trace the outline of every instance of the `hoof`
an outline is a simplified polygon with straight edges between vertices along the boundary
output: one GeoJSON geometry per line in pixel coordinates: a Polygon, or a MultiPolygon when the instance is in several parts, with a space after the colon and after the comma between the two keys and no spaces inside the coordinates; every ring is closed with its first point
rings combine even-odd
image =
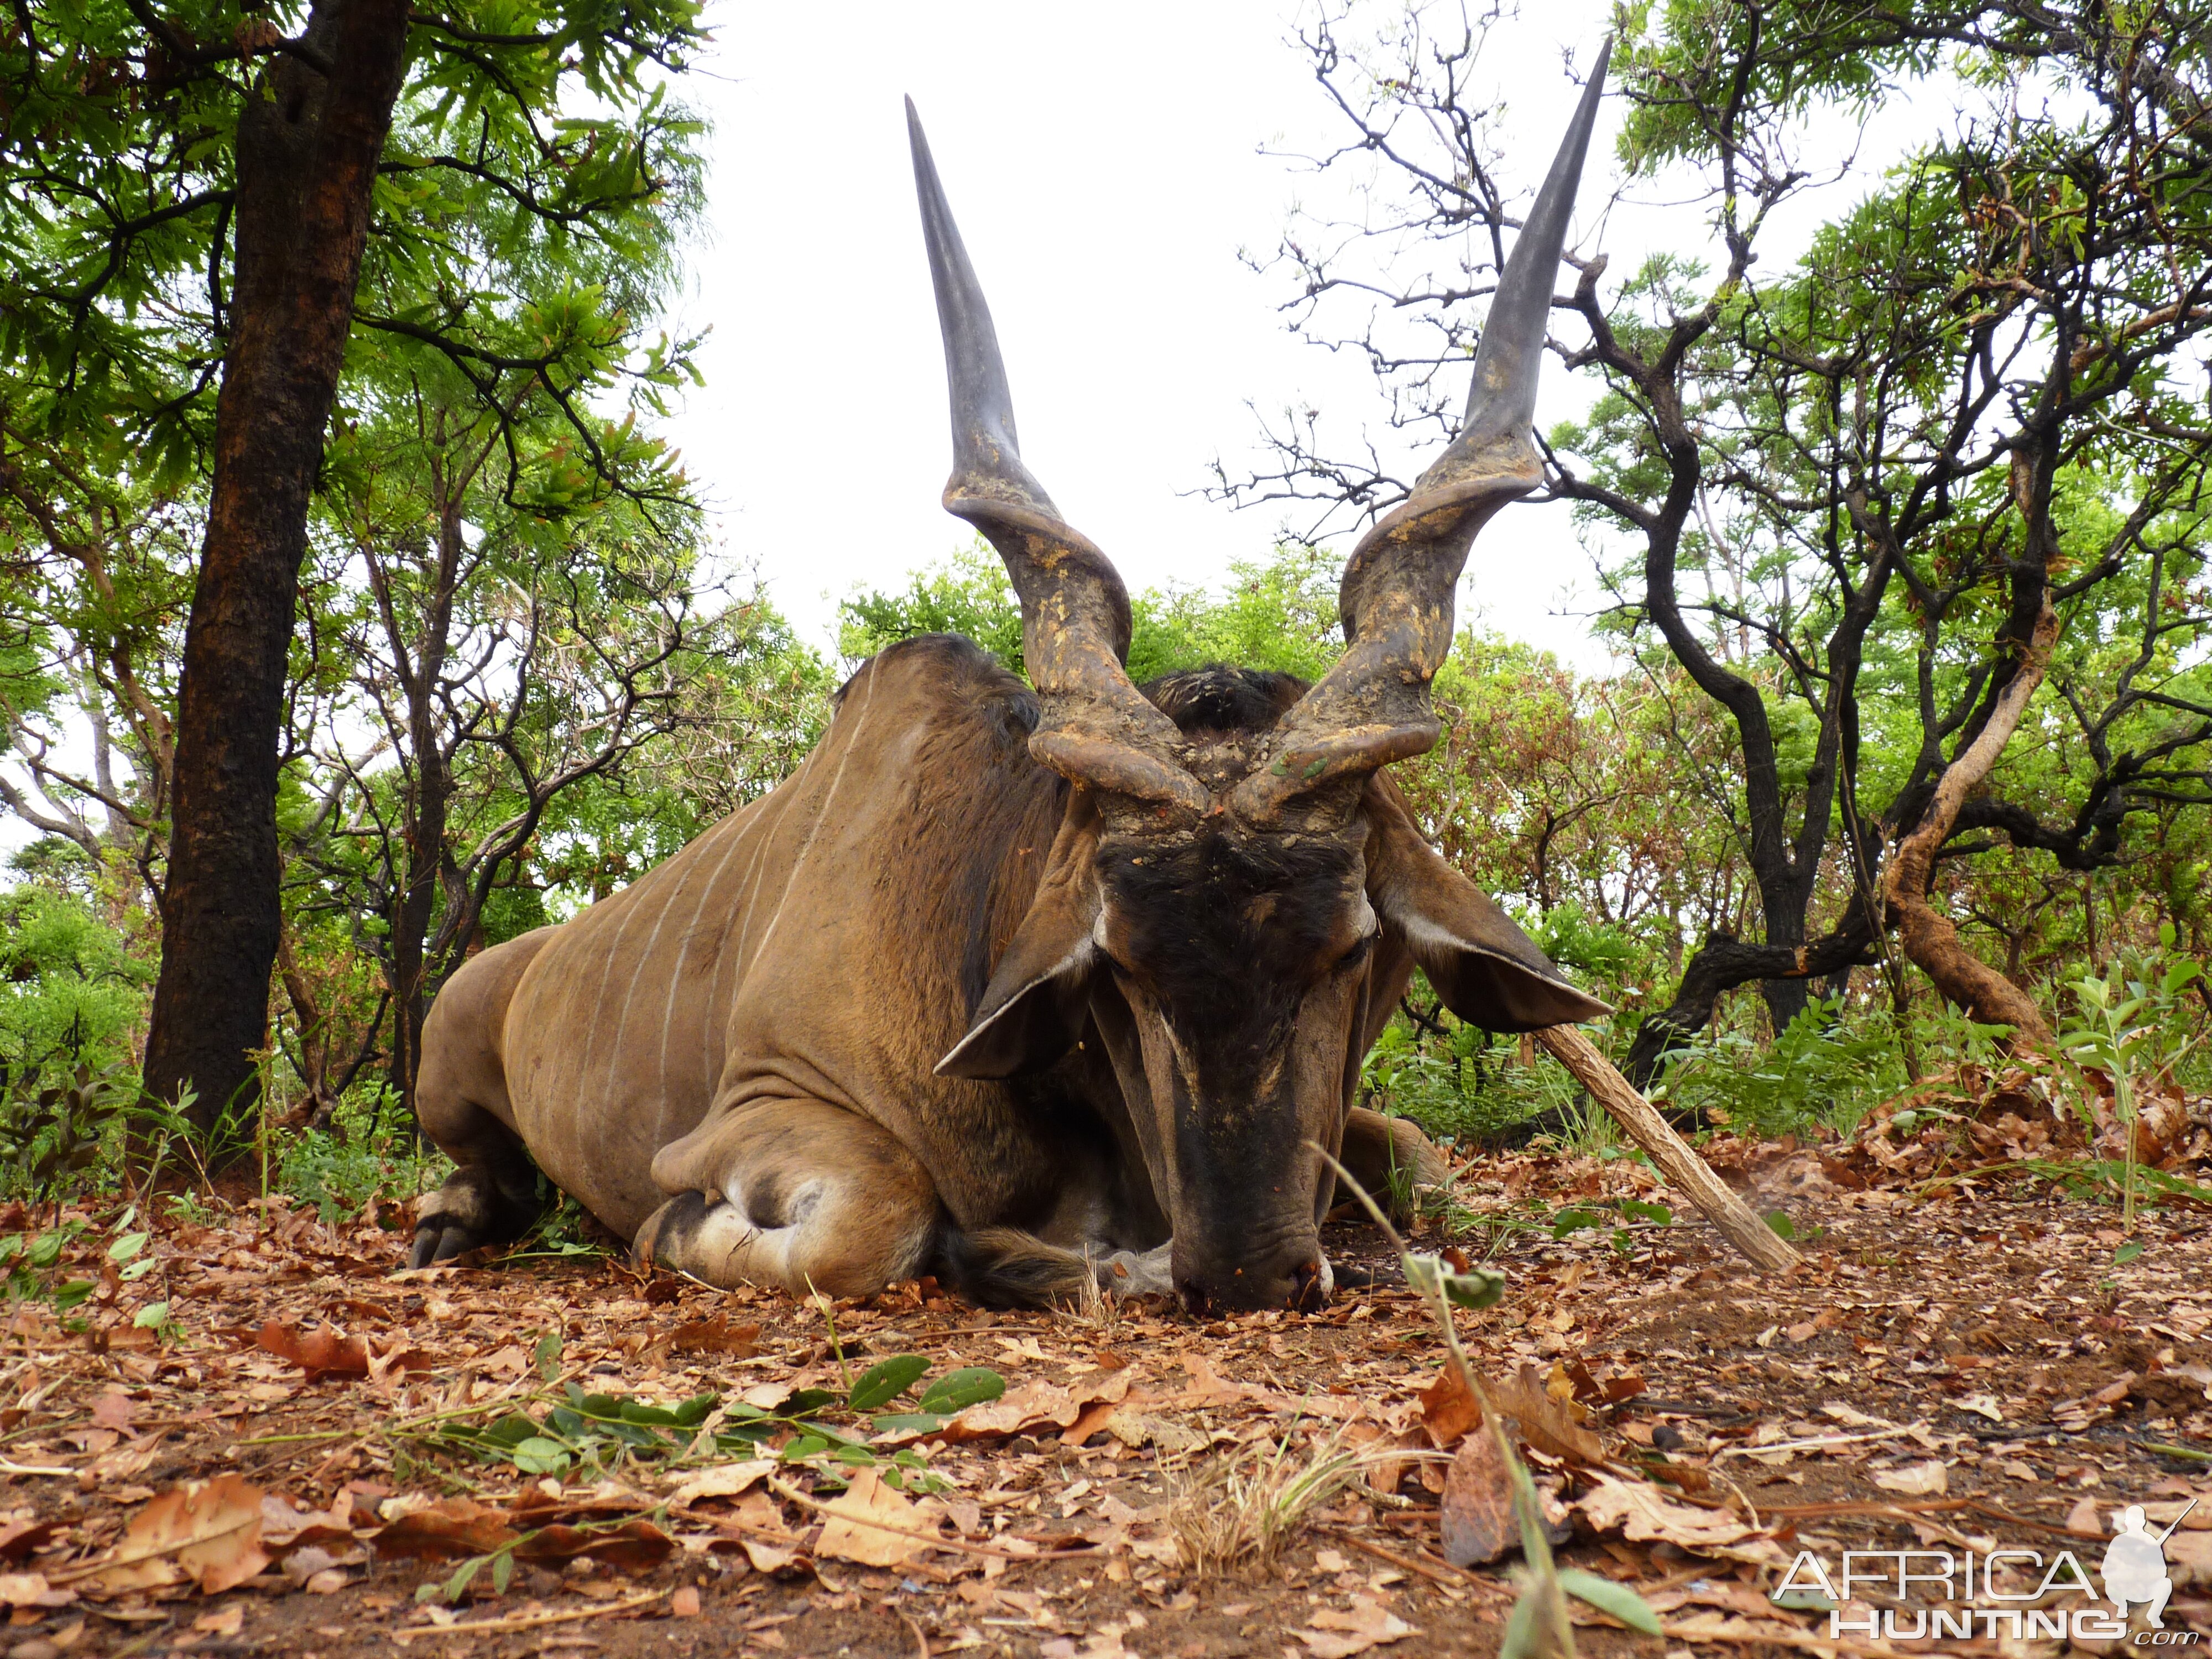
{"type": "Polygon", "coordinates": [[[674,1197],[654,1212],[641,1227],[633,1243],[633,1259],[639,1267],[658,1266],[676,1269],[685,1243],[695,1235],[713,1206],[703,1193],[691,1189],[674,1197]]]}

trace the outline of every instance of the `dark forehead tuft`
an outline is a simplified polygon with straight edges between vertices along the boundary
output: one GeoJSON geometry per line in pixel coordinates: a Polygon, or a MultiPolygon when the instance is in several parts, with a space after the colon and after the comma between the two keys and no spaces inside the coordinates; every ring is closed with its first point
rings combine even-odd
{"type": "Polygon", "coordinates": [[[1291,674],[1217,665],[1161,676],[1141,688],[1146,698],[1172,719],[1182,732],[1262,732],[1271,728],[1309,688],[1306,681],[1291,674]]]}
{"type": "Polygon", "coordinates": [[[1178,842],[1109,837],[1101,847],[1102,872],[1117,897],[1142,909],[1157,905],[1157,914],[1188,927],[1195,916],[1261,893],[1287,891],[1319,898],[1331,894],[1358,864],[1358,846],[1350,840],[1325,836],[1249,836],[1217,829],[1178,842]]]}

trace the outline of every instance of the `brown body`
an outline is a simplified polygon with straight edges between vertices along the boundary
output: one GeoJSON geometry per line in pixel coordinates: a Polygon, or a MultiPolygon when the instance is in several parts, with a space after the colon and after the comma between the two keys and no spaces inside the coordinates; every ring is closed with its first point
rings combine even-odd
{"type": "MultiPolygon", "coordinates": [[[[477,1179],[434,1195],[425,1218],[465,1243],[511,1233],[536,1212],[527,1158],[611,1229],[708,1279],[858,1293],[936,1265],[957,1276],[970,1239],[1003,1264],[1001,1229],[1101,1261],[1165,1244],[1170,1224],[1099,1026],[1088,1014],[1075,1048],[1035,1075],[1004,1080],[937,1075],[933,1062],[960,1043],[1080,804],[1068,781],[1031,760],[1026,744],[1038,714],[1030,692],[965,641],[935,635],[893,647],[863,666],[842,693],[829,732],[791,778],[625,890],[563,926],[536,931],[476,957],[445,989],[430,1014],[421,1095],[425,1129],[477,1179]]],[[[1433,1151],[1407,1126],[1355,1112],[1340,1084],[1334,1133],[1362,1178],[1383,1191],[1392,1166],[1426,1182],[1442,1173],[1433,1151]]],[[[1412,970],[1405,939],[1387,934],[1367,966],[1352,1056],[1364,1055],[1412,970]]],[[[1039,1293],[1068,1287],[1065,1265],[1026,1251],[1039,1293]]],[[[1401,814],[1374,839],[1412,831],[1401,814]]]]}
{"type": "Polygon", "coordinates": [[[915,176],[946,353],[956,463],[945,503],[993,541],[1021,602],[1029,690],[964,641],[934,635],[885,650],[844,688],[829,733],[787,782],[579,920],[492,951],[455,976],[426,1023],[421,1117],[459,1167],[420,1215],[417,1265],[521,1231],[537,1209],[531,1161],[647,1255],[709,1280],[860,1294],[927,1267],[986,1300],[1039,1300],[1084,1285],[1177,1292],[1189,1306],[1316,1305],[1332,1285],[1318,1231],[1336,1187],[1325,1153],[1374,1190],[1437,1178],[1442,1164],[1418,1133],[1352,1107],[1361,1061],[1418,964],[1455,1012],[1496,1030],[1535,1030],[1599,1012],[1492,903],[1421,840],[1383,769],[1434,744],[1429,684],[1451,644],[1454,586],[1476,530],[1540,476],[1528,434],[1545,314],[1599,83],[1594,79],[1494,298],[1461,436],[1352,555],[1342,585],[1346,653],[1317,684],[1224,666],[1131,684],[1127,592],[1104,555],[1066,522],[1022,463],[994,326],[910,105],[915,176]]]}

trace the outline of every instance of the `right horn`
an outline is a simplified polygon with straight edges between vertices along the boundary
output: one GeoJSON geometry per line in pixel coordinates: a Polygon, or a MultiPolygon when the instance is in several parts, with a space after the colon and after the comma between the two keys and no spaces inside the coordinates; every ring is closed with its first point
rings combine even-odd
{"type": "Polygon", "coordinates": [[[1539,487],[1543,471],[1530,431],[1553,283],[1613,47],[1607,40],[1568,131],[1496,289],[1474,361],[1473,383],[1462,428],[1449,448],[1418,480],[1408,499],[1369,530],[1346,564],[1339,601],[1348,648],[1329,672],[1278,722],[1261,763],[1237,787],[1230,805],[1240,820],[1261,828],[1278,822],[1287,807],[1332,781],[1358,777],[1432,748],[1440,729],[1431,704],[1431,683],[1452,647],[1455,587],[1475,533],[1501,507],[1539,487]]]}
{"type": "Polygon", "coordinates": [[[1207,791],[1175,758],[1179,733],[1171,720],[1139,693],[1123,667],[1132,630],[1126,587],[1103,552],[1066,524],[1019,458],[1010,393],[989,312],[945,197],[915,106],[906,104],[915,176],[946,361],[954,445],[954,468],[943,495],[945,508],[980,529],[1000,556],[1020,600],[1026,668],[1043,706],[1043,718],[1029,746],[1038,761],[1079,783],[1159,806],[1204,813],[1211,804],[1207,791]]]}

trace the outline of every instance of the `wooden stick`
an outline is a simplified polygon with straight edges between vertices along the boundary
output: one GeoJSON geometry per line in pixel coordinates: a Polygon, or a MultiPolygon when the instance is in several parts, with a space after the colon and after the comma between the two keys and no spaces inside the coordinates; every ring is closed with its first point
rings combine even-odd
{"type": "Polygon", "coordinates": [[[388,1632],[392,1640],[403,1646],[417,1638],[503,1634],[609,1616],[645,1607],[672,1594],[671,1589],[643,1592],[623,1599],[586,1607],[515,1615],[441,1626],[431,1624],[398,1627],[388,1632]]]}
{"type": "MultiPolygon", "coordinates": [[[[1453,1569],[1447,1565],[1435,1565],[1417,1556],[1409,1556],[1374,1543],[1344,1528],[1331,1528],[1331,1534],[1352,1547],[1401,1569],[1419,1574],[1433,1582],[1462,1589],[1474,1589],[1504,1592],[1505,1587],[1464,1569],[1453,1569]]],[[[1700,1573],[1709,1574],[1714,1570],[1708,1565],[1699,1567],[1700,1573]]]]}
{"type": "Polygon", "coordinates": [[[1712,1170],[1578,1029],[1565,1024],[1535,1030],[1534,1039],[1565,1066],[1655,1163],[1666,1180],[1685,1195],[1741,1253],[1765,1272],[1780,1272],[1800,1263],[1799,1254],[1713,1173],[1712,1170]]]}

